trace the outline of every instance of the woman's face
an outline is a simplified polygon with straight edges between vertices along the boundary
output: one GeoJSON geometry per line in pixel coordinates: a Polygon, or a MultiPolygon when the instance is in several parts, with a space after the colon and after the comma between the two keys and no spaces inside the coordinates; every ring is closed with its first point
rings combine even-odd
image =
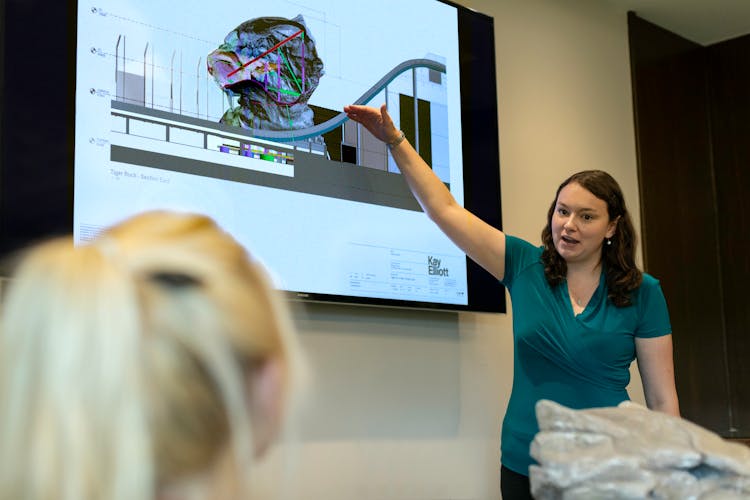
{"type": "Polygon", "coordinates": [[[560,256],[568,263],[575,263],[598,262],[601,257],[601,248],[605,238],[610,238],[615,234],[616,221],[610,221],[606,202],[596,196],[576,182],[571,182],[562,188],[558,196],[551,221],[551,228],[553,243],[560,256]]]}

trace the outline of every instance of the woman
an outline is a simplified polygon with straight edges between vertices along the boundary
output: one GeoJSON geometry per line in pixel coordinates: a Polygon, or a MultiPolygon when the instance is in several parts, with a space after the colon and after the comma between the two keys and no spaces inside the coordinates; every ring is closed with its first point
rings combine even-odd
{"type": "Polygon", "coordinates": [[[266,280],[263,270],[249,259],[242,247],[210,219],[196,215],[154,212],[137,216],[110,229],[91,243],[75,248],[69,238],[50,241],[33,249],[22,261],[6,295],[0,334],[0,475],[0,498],[32,500],[247,498],[251,482],[250,466],[273,442],[281,426],[293,376],[296,346],[287,314],[266,280]]]}
{"type": "Polygon", "coordinates": [[[387,144],[406,181],[425,212],[457,246],[508,288],[513,303],[514,359],[513,389],[503,424],[501,448],[501,488],[504,499],[530,498],[528,467],[532,463],[528,446],[538,430],[533,406],[540,399],[549,399],[573,408],[613,406],[628,398],[629,365],[637,357],[648,407],[679,416],[673,369],[671,330],[666,304],[657,280],[639,270],[635,264],[635,233],[619,187],[612,177],[600,170],[576,173],[561,184],[549,210],[541,248],[502,232],[484,222],[459,205],[448,190],[394,125],[386,109],[352,105],[344,108],[348,117],[362,124],[376,137],[387,144]]]}

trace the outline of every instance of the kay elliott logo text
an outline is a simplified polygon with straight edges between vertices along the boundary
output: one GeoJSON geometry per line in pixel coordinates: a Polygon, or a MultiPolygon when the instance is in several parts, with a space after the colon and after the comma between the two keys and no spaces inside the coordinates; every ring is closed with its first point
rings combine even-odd
{"type": "Polygon", "coordinates": [[[446,267],[441,267],[441,259],[430,256],[428,256],[428,274],[432,276],[436,276],[449,277],[449,269],[446,267]]]}

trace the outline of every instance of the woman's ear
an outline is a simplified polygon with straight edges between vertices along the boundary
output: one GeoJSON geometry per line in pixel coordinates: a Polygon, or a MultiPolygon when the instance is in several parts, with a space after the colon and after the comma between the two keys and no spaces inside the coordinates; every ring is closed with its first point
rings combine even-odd
{"type": "Polygon", "coordinates": [[[277,357],[273,357],[252,368],[249,374],[249,400],[256,457],[261,457],[275,440],[281,428],[285,410],[284,405],[286,394],[286,366],[284,361],[277,357]]]}

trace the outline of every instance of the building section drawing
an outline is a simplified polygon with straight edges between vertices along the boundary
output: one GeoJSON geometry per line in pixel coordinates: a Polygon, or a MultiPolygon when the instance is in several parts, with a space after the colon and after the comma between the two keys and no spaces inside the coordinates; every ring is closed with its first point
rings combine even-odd
{"type": "MultiPolygon", "coordinates": [[[[189,173],[222,179],[229,171],[233,180],[398,207],[420,210],[403,189],[403,183],[385,145],[359,125],[349,120],[340,108],[336,110],[313,105],[308,102],[325,71],[302,15],[291,19],[264,17],[244,22],[228,34],[220,46],[186,65],[180,49],[158,50],[149,40],[137,48],[128,43],[127,34],[117,34],[114,43],[115,94],[110,102],[112,159],[158,168],[179,165],[173,161],[164,162],[164,155],[190,160],[189,173]],[[252,174],[261,173],[301,179],[297,170],[313,166],[321,179],[329,180],[336,188],[321,190],[321,183],[290,186],[288,181],[268,181],[268,177],[252,174]],[[352,165],[378,171],[395,179],[372,178],[375,173],[349,171],[352,165]],[[374,195],[368,189],[380,191],[374,195]]],[[[396,125],[403,128],[409,140],[434,168],[443,181],[449,185],[447,126],[446,67],[437,55],[430,54],[422,58],[404,60],[389,70],[356,99],[353,104],[386,103],[396,125]]]]}
{"type": "Polygon", "coordinates": [[[208,213],[245,243],[278,276],[280,288],[292,291],[466,304],[465,256],[441,233],[428,222],[397,168],[387,147],[342,112],[346,104],[386,105],[396,125],[459,199],[463,194],[458,58],[458,45],[450,9],[427,27],[417,22],[421,0],[403,6],[407,12],[386,29],[405,35],[379,42],[354,22],[365,13],[388,20],[393,14],[387,3],[370,5],[342,0],[280,0],[273,5],[256,2],[236,6],[223,0],[187,0],[180,10],[152,0],[101,0],[103,8],[79,5],[76,111],[76,237],[82,241],[112,222],[144,208],[164,207],[208,213]],[[430,36],[438,31],[446,37],[430,36]]]}

